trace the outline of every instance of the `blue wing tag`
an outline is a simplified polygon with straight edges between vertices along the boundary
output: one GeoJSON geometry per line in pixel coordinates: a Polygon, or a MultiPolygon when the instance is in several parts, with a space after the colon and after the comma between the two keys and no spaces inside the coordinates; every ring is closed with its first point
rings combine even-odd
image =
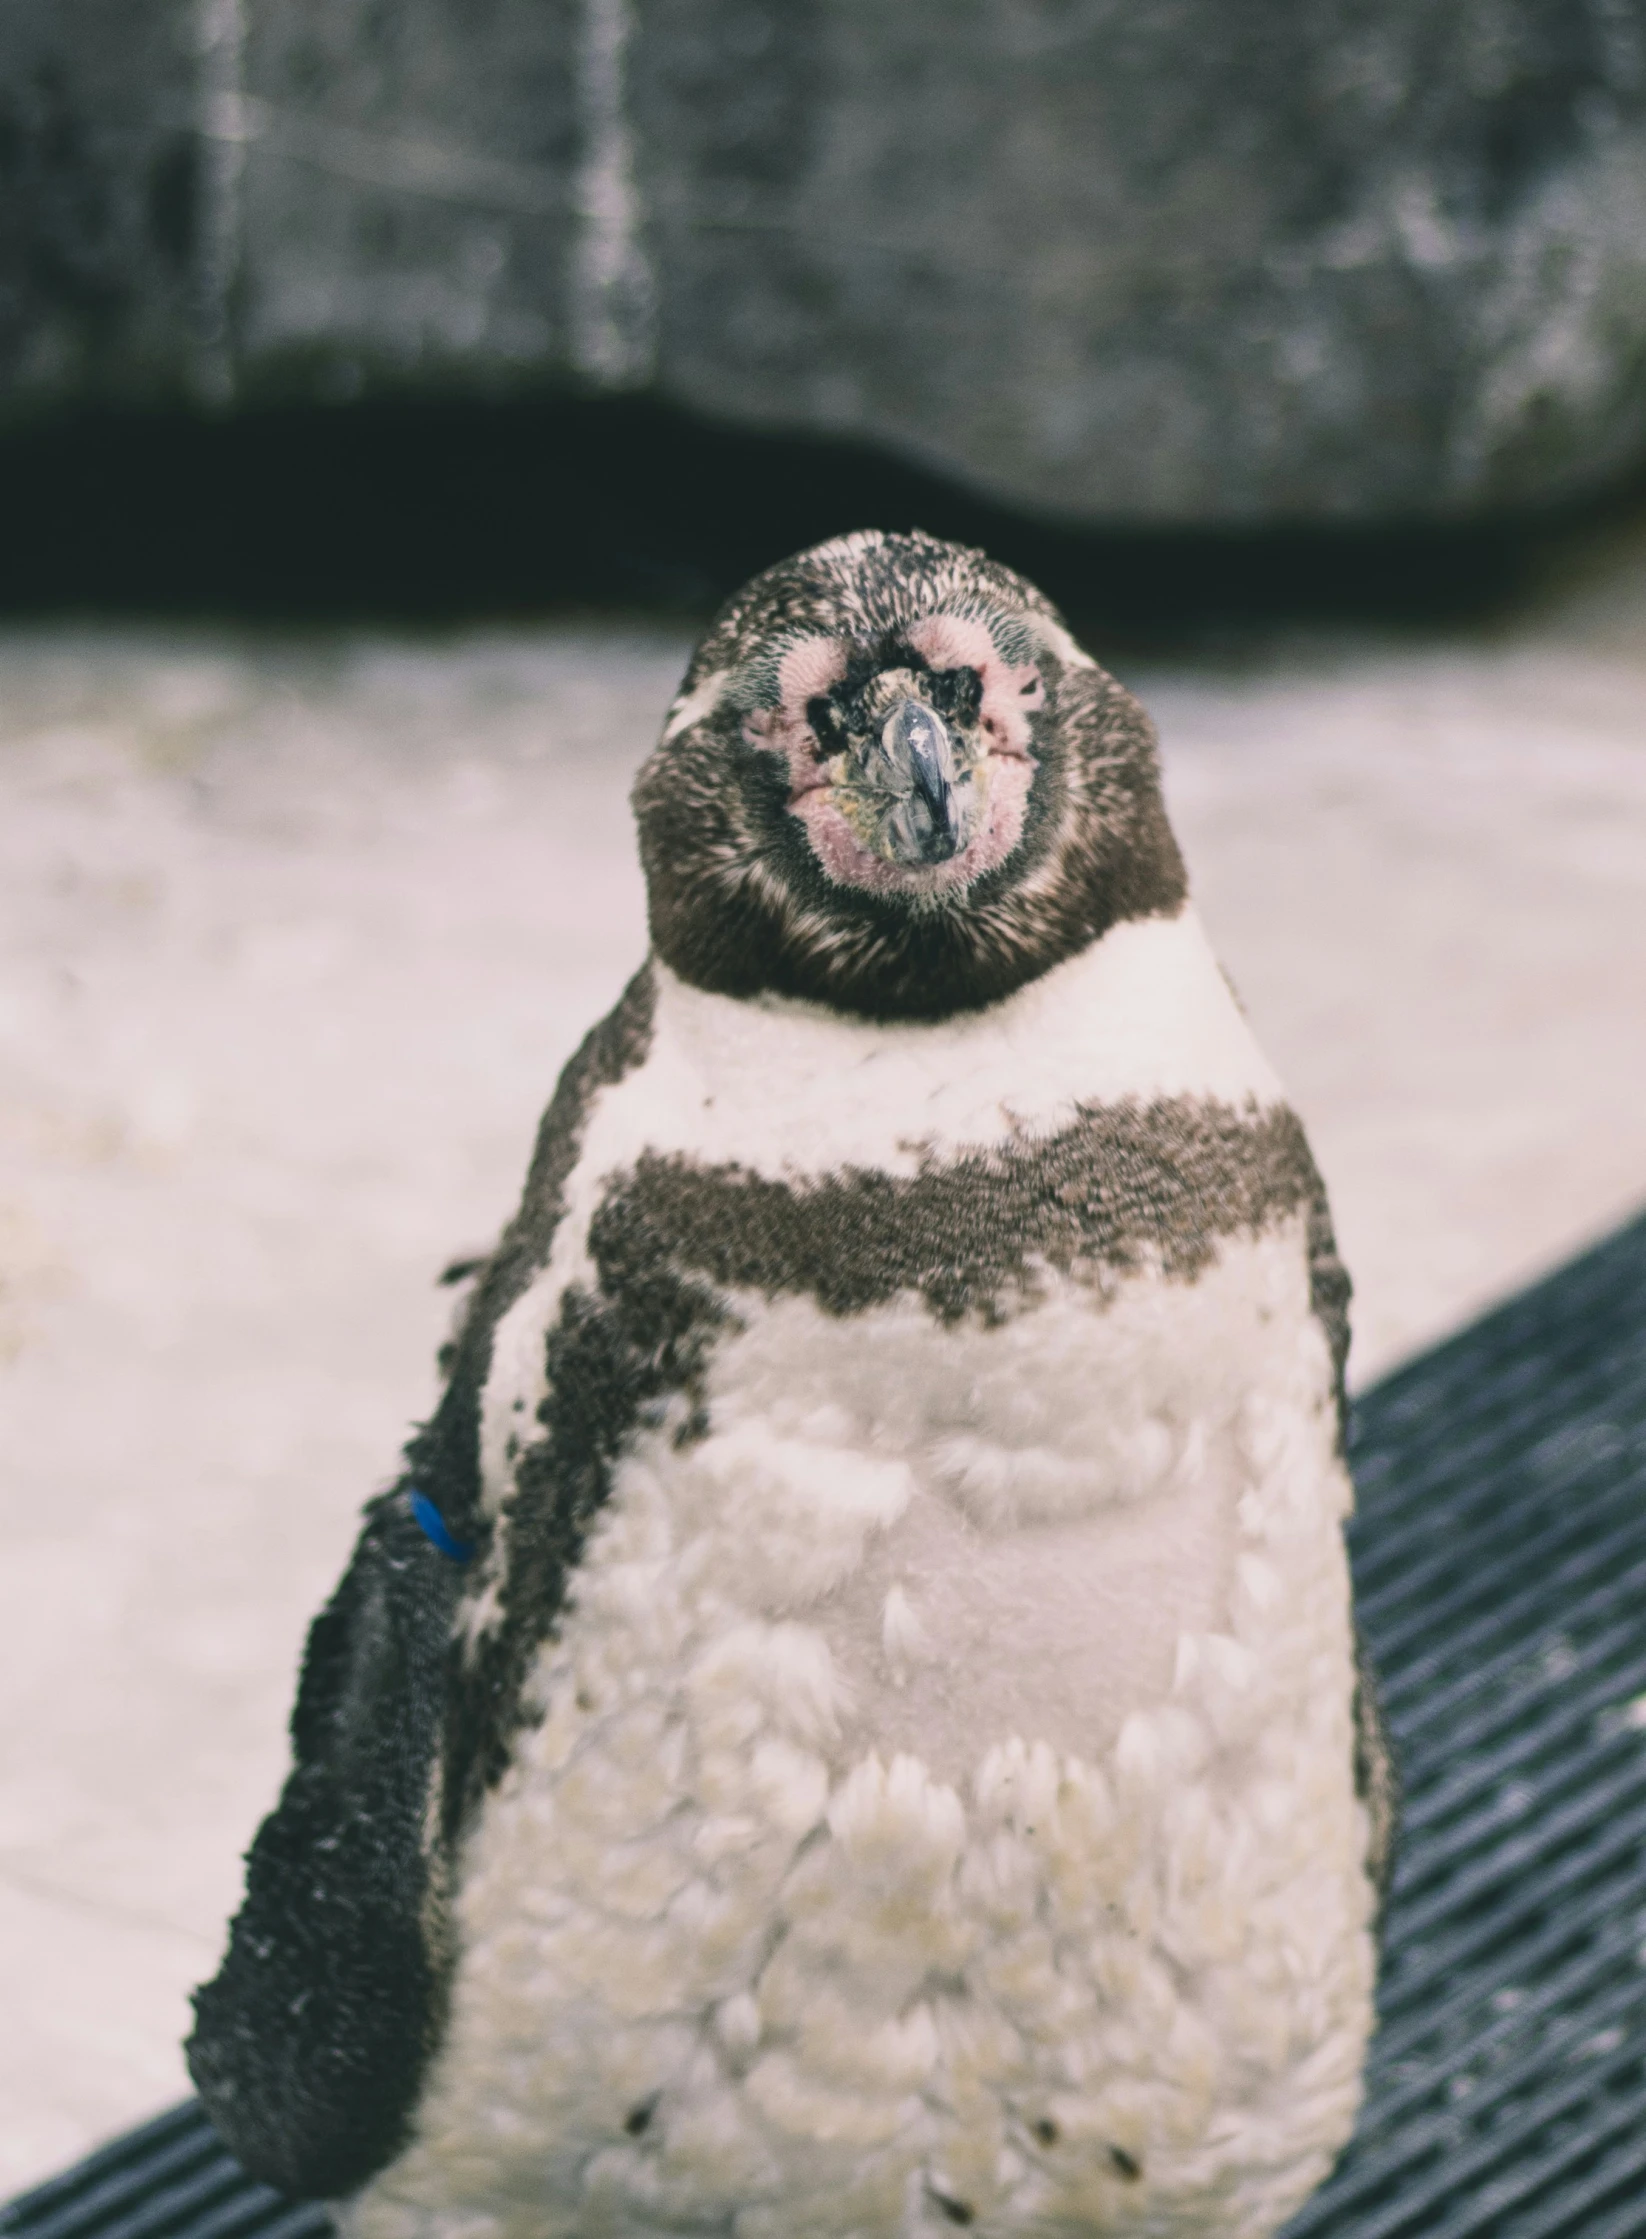
{"type": "Polygon", "coordinates": [[[415,1487],[408,1490],[409,1503],[413,1517],[426,1537],[444,1555],[457,1563],[467,1563],[475,1552],[472,1544],[460,1541],[452,1535],[437,1507],[415,1487]]]}

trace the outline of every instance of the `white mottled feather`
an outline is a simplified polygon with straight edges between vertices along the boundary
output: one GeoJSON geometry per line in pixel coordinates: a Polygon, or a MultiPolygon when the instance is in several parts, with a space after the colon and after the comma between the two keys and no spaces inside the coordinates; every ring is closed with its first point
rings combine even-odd
{"type": "MultiPolygon", "coordinates": [[[[677,1447],[669,1422],[636,1438],[591,1535],[566,1614],[530,1680],[541,1713],[460,1861],[454,2002],[409,2149],[347,2213],[354,2239],[575,2239],[682,2229],[757,2239],[951,2232],[961,2210],[977,2232],[1268,2235],[1319,2181],[1353,2122],[1374,1974],[1366,1819],[1352,1788],[1351,1641],[1331,1366],[1310,1302],[1304,1219],[1299,1214],[1227,1244],[1193,1284],[1144,1268],[1104,1288],[1052,1275],[1003,1323],[946,1327],[909,1297],[842,1319],[801,1297],[733,1299],[740,1324],[710,1359],[707,1436],[677,1447]]],[[[549,1265],[504,1322],[484,1406],[487,1483],[497,1493],[540,1397],[544,1334],[567,1284],[588,1278],[587,1224],[611,1176],[649,1148],[796,1178],[857,1164],[912,1174],[922,1159],[1057,1129],[1084,1103],[1191,1093],[1267,1103],[1277,1092],[1191,916],[1127,925],[990,1012],[938,1026],[856,1025],[799,1003],[730,1004],[660,976],[656,1037],[645,1063],[595,1102],[549,1265]]]]}
{"type": "Polygon", "coordinates": [[[700,992],[657,963],[654,1038],[645,1063],[602,1095],[592,1111],[549,1263],[499,1326],[483,1408],[483,1484],[495,1499],[507,1483],[507,1446],[542,1400],[543,1336],[569,1283],[588,1281],[587,1226],[610,1177],[653,1149],[782,1179],[855,1166],[912,1176],[924,1160],[1067,1127],[1082,1104],[1203,1094],[1237,1105],[1278,1100],[1280,1085],[1248,1029],[1191,907],[1175,916],[1121,922],[1099,941],[988,1010],[934,1022],[892,1024],[853,1019],[809,1003],[774,996],[748,1002],[700,992]]]}

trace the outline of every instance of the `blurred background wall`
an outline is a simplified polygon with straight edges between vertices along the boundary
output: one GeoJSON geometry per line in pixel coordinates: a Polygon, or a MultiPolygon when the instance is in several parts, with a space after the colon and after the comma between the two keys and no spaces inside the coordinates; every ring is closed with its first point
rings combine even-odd
{"type": "Polygon", "coordinates": [[[733,424],[869,438],[1012,503],[1092,525],[1452,518],[1588,493],[1646,456],[1646,11],[1634,0],[941,0],[81,0],[77,0],[13,0],[0,23],[0,392],[10,415],[78,402],[344,400],[393,392],[484,397],[552,385],[644,392],[733,424]]]}
{"type": "Polygon", "coordinates": [[[1211,931],[1312,1132],[1358,1289],[1355,1379],[1374,1376],[1638,1205],[1646,1179],[1646,0],[34,0],[0,16],[0,1488],[8,1617],[0,1632],[0,2191],[22,2185],[181,2092],[187,1988],[212,1971],[246,1839],[275,1791],[301,1634],[432,1386],[446,1260],[486,1243],[510,1210],[555,1071],[646,941],[624,795],[707,612],[745,575],[805,541],[868,523],[966,536],[1036,576],[1160,720],[1168,795],[1211,931]]]}

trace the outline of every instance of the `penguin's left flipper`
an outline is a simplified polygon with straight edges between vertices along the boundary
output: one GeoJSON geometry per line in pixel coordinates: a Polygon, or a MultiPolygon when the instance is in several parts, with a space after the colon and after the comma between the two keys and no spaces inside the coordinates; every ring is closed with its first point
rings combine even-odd
{"type": "Polygon", "coordinates": [[[389,2161],[404,2143],[429,2053],[438,2037],[443,2005],[442,1890],[432,1884],[425,1830],[440,1727],[444,1669],[459,1572],[430,1546],[398,1491],[370,1503],[350,1567],[309,1634],[292,1726],[295,1767],[248,1855],[247,1892],[219,1975],[195,1994],[196,2026],[187,2048],[190,2071],[216,2129],[249,2172],[295,2197],[347,2196],[389,2161]]]}
{"type": "Polygon", "coordinates": [[[1377,1675],[1358,1623],[1355,1629],[1355,1785],[1370,1822],[1367,1868],[1376,1893],[1380,1921],[1394,1871],[1401,1811],[1399,1770],[1382,1706],[1377,1675]]]}

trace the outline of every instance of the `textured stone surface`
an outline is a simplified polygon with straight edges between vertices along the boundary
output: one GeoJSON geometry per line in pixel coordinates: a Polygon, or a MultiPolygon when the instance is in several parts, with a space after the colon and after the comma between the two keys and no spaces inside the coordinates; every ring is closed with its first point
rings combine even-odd
{"type": "Polygon", "coordinates": [[[0,9],[0,405],[13,414],[85,398],[142,400],[175,392],[191,348],[195,252],[193,237],[202,151],[193,12],[175,0],[23,0],[0,9]]]}
{"type": "Polygon", "coordinates": [[[1579,494],[1646,460],[1646,0],[1260,0],[645,0],[15,0],[1,29],[0,371],[13,401],[173,390],[213,401],[572,382],[652,391],[728,421],[862,436],[918,456],[1015,503],[1101,524],[1454,517],[1579,494]]]}

